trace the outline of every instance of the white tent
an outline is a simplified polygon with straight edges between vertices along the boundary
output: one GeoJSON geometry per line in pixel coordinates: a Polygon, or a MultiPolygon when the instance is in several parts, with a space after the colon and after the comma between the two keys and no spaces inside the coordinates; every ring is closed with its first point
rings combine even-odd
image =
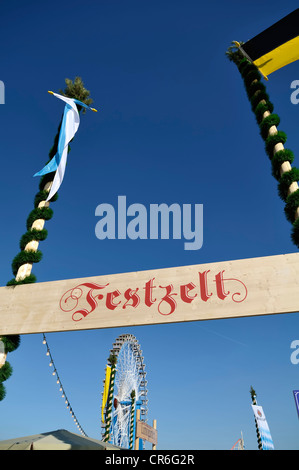
{"type": "Polygon", "coordinates": [[[0,441],[0,450],[120,450],[120,448],[109,443],[75,434],[63,429],[50,432],[47,432],[35,435],[11,439],[0,441]]]}

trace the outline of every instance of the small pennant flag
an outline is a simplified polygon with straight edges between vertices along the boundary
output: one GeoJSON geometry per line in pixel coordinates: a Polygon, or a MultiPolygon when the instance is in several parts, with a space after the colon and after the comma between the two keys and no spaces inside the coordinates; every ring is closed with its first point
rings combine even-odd
{"type": "Polygon", "coordinates": [[[55,155],[45,167],[33,176],[41,176],[56,171],[55,176],[47,200],[48,201],[55,195],[63,181],[67,159],[68,151],[68,144],[73,138],[78,129],[80,122],[79,112],[76,104],[90,110],[95,111],[95,109],[90,107],[78,100],[70,98],[51,92],[49,92],[66,103],[65,105],[63,117],[61,125],[58,143],[57,152],[55,155]]]}
{"type": "Polygon", "coordinates": [[[256,36],[245,43],[240,48],[246,57],[250,59],[257,67],[266,79],[269,74],[299,59],[299,9],[297,9],[256,36]]]}

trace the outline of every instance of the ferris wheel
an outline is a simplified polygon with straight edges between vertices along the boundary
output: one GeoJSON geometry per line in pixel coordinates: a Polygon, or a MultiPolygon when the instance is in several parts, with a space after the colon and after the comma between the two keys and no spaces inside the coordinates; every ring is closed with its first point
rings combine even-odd
{"type": "MultiPolygon", "coordinates": [[[[147,408],[148,401],[147,396],[147,384],[144,360],[140,346],[135,336],[131,334],[122,334],[114,341],[108,361],[108,368],[110,368],[109,387],[107,385],[107,368],[104,383],[104,391],[103,396],[107,387],[107,399],[104,409],[102,407],[103,425],[103,440],[107,441],[122,448],[128,449],[132,449],[135,440],[136,428],[136,418],[137,410],[140,410],[140,420],[146,422],[148,409],[147,408]]],[[[143,448],[142,440],[139,445],[139,449],[143,448]]]]}

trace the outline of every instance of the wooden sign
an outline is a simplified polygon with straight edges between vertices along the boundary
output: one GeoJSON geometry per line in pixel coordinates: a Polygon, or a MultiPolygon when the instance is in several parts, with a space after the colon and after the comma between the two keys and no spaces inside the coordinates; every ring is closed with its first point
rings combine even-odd
{"type": "Polygon", "coordinates": [[[143,421],[137,420],[136,425],[136,438],[141,438],[139,439],[145,440],[153,444],[153,445],[157,445],[158,434],[156,429],[155,429],[143,421]]]}
{"type": "Polygon", "coordinates": [[[157,324],[229,318],[293,312],[299,311],[299,252],[283,255],[204,264],[76,279],[72,279],[0,288],[0,335],[40,333],[157,324]]]}

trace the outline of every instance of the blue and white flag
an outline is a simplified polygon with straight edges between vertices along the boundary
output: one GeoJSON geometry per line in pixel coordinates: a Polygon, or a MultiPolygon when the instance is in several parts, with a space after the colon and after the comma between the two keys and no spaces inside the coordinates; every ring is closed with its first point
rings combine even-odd
{"type": "Polygon", "coordinates": [[[49,92],[66,103],[63,116],[58,142],[57,153],[45,167],[33,176],[39,176],[56,171],[54,179],[47,200],[48,202],[58,190],[63,180],[64,176],[68,152],[68,144],[73,138],[78,129],[80,122],[79,113],[76,104],[96,112],[96,109],[90,107],[78,100],[70,98],[51,92],[49,92]]]}
{"type": "Polygon", "coordinates": [[[262,445],[263,450],[274,450],[274,446],[268,425],[262,407],[257,405],[251,405],[254,413],[261,437],[262,445]]]}

